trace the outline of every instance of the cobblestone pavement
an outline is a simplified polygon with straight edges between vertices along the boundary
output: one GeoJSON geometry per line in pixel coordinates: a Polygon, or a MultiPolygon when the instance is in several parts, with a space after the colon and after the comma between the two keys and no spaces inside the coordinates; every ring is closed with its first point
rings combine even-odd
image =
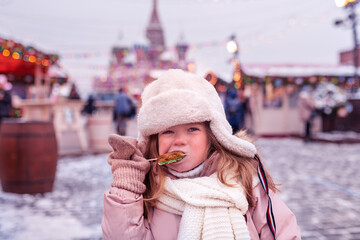
{"type": "Polygon", "coordinates": [[[293,139],[261,139],[256,142],[261,155],[276,181],[283,184],[280,188],[283,192],[279,195],[287,204],[297,217],[302,233],[302,239],[310,240],[317,239],[339,240],[354,239],[360,240],[360,185],[359,181],[360,177],[359,169],[360,163],[360,144],[346,145],[327,143],[303,143],[302,141],[293,139]]]}
{"type": "MultiPolygon", "coordinates": [[[[272,174],[276,182],[282,183],[280,196],[295,214],[302,232],[303,239],[307,240],[318,239],[339,239],[343,240],[360,239],[360,210],[359,155],[360,144],[342,145],[327,143],[316,143],[306,144],[298,139],[258,139],[256,143],[262,158],[272,174]]],[[[100,224],[103,211],[103,192],[108,188],[112,178],[110,168],[106,162],[107,154],[67,157],[59,160],[55,185],[53,192],[42,195],[20,195],[0,192],[0,239],[8,240],[33,239],[77,239],[101,239],[101,229],[100,224]]]]}

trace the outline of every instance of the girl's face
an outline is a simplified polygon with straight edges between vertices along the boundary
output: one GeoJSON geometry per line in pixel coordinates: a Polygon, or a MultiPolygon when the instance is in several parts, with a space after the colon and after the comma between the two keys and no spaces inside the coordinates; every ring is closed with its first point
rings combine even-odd
{"type": "Polygon", "coordinates": [[[178,151],[183,152],[187,154],[182,160],[174,163],[167,164],[167,167],[172,169],[178,172],[185,172],[190,170],[196,167],[206,160],[208,154],[209,144],[205,123],[192,123],[186,124],[178,125],[171,127],[166,130],[159,133],[158,138],[159,153],[160,155],[171,152],[178,151]]]}

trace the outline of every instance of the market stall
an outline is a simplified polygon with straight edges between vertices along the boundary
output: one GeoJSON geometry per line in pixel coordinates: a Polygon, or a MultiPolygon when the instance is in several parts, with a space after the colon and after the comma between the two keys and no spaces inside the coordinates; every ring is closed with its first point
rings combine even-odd
{"type": "MultiPolygon", "coordinates": [[[[358,126],[354,117],[358,116],[357,99],[350,99],[349,91],[353,86],[353,66],[323,65],[296,65],[289,64],[285,65],[267,64],[242,64],[241,79],[242,84],[239,85],[239,81],[234,81],[224,84],[224,81],[217,81],[221,78],[213,73],[206,75],[207,79],[214,84],[219,92],[220,96],[230,87],[244,92],[248,99],[248,110],[246,116],[246,128],[261,136],[279,136],[302,135],[304,131],[304,125],[301,121],[299,115],[299,110],[297,105],[300,92],[306,86],[310,86],[314,91],[313,96],[316,106],[316,116],[313,120],[312,132],[316,132],[336,130],[350,130],[360,131],[358,126]],[[331,90],[321,86],[330,86],[331,90]],[[345,128],[344,122],[350,123],[345,128]]],[[[351,97],[356,98],[356,94],[352,94],[351,97]]]]}

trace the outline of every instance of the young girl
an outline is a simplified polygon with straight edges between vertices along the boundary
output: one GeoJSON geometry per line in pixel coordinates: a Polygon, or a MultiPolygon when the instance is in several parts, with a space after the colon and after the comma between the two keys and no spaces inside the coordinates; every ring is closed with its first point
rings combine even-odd
{"type": "Polygon", "coordinates": [[[108,159],[114,179],[109,190],[104,194],[104,214],[102,222],[103,239],[193,239],[300,239],[300,232],[294,215],[275,194],[277,189],[269,174],[264,171],[255,147],[243,132],[232,136],[232,130],[226,119],[222,103],[213,86],[203,78],[180,70],[169,70],[157,80],[147,86],[142,95],[142,105],[138,117],[139,138],[135,139],[113,135],[108,138],[113,150],[108,159]],[[148,161],[163,154],[177,151],[187,154],[182,160],[160,166],[154,161],[148,161]]]}

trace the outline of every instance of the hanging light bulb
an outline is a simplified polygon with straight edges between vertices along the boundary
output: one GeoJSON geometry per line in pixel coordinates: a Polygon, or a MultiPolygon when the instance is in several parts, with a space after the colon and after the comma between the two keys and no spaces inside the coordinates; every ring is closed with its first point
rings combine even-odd
{"type": "Polygon", "coordinates": [[[8,57],[10,55],[10,51],[8,49],[4,49],[2,54],[4,55],[2,56],[8,57]]]}

